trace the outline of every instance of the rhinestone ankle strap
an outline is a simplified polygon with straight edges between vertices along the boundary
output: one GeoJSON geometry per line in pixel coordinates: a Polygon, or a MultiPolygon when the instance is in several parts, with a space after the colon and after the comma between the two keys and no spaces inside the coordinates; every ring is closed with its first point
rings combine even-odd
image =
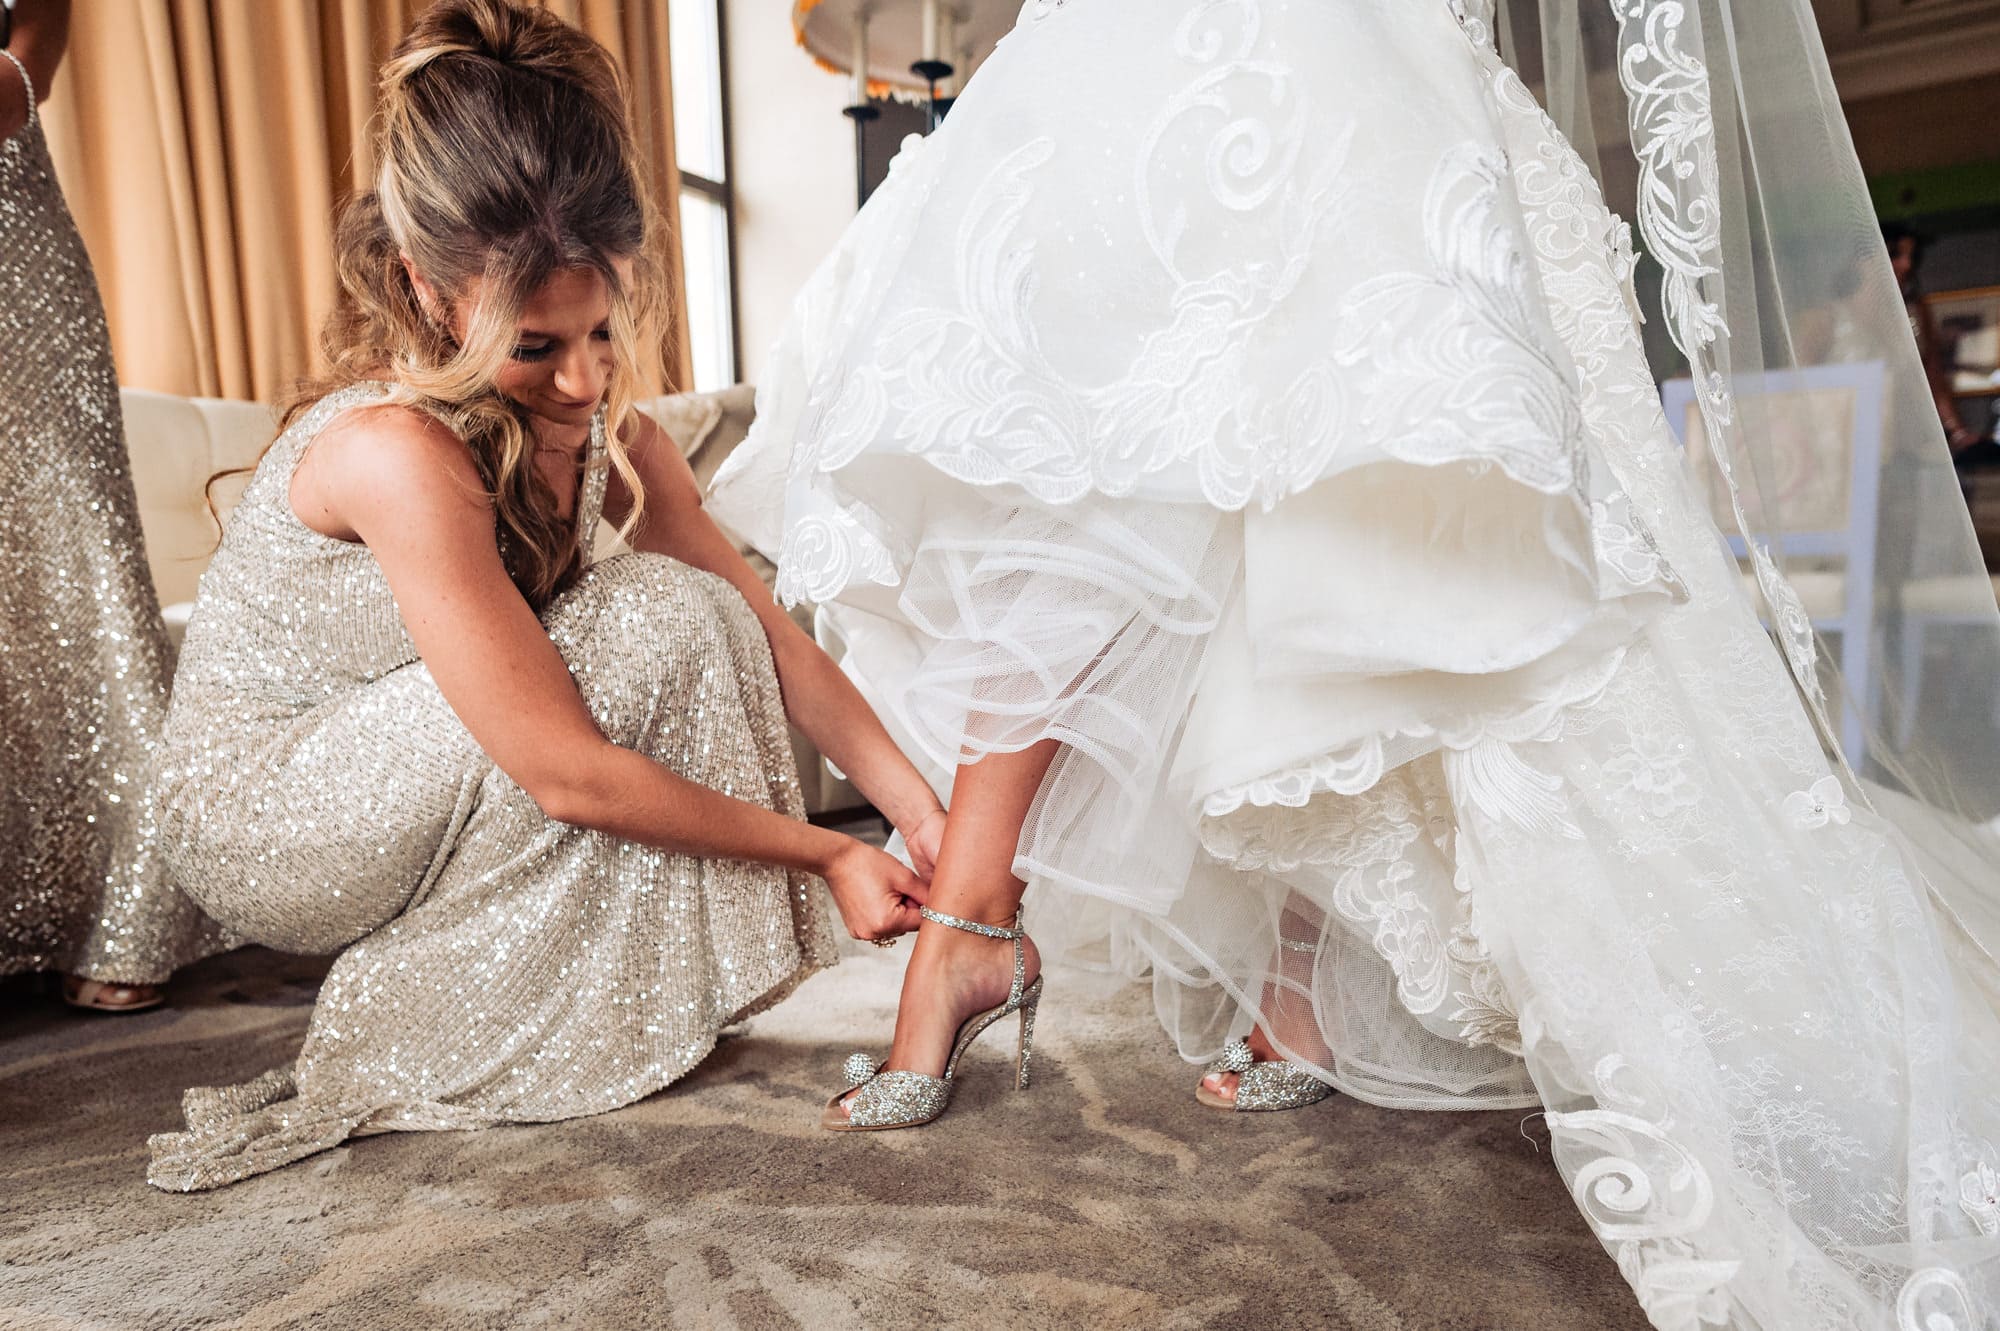
{"type": "Polygon", "coordinates": [[[920,906],[920,914],[924,919],[956,929],[1002,940],[1018,940],[1024,936],[1024,931],[1018,927],[1019,914],[1015,917],[1017,927],[1007,928],[970,921],[933,910],[927,906],[920,906]]]}
{"type": "Polygon", "coordinates": [[[920,906],[920,914],[925,919],[951,928],[1013,943],[1013,976],[1006,1011],[1012,1011],[1020,1007],[1024,995],[1025,977],[1025,951],[1022,944],[1026,932],[1020,927],[1020,916],[1017,909],[1014,928],[1007,928],[970,921],[933,910],[927,906],[920,906]]]}

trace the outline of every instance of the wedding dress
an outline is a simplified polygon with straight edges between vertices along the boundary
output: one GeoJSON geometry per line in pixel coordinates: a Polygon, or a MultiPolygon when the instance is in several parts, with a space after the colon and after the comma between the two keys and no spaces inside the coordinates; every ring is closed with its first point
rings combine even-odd
{"type": "Polygon", "coordinates": [[[757,429],[715,482],[712,509],[779,560],[781,596],[821,604],[821,630],[865,695],[943,787],[961,757],[1062,740],[1018,848],[1030,925],[1048,953],[1093,956],[1153,981],[1160,1017],[1191,1061],[1212,1057],[1276,988],[1310,996],[1316,1031],[1275,1031],[1292,1060],[1369,1103],[1435,1109],[1543,1105],[1563,1178],[1657,1327],[1974,1329],[2000,1318],[2000,1026],[1974,949],[1943,928],[1907,838],[1842,783],[1670,433],[1635,323],[1630,232],[1474,15],[1438,0],[1036,0],[928,140],[914,141],[804,292],[760,391],[757,429]]]}

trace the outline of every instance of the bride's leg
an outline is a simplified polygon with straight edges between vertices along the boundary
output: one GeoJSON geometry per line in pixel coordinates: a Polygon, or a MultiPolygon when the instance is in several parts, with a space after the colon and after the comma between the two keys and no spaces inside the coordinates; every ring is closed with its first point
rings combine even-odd
{"type": "MultiPolygon", "coordinates": [[[[960,768],[928,902],[931,909],[971,921],[998,926],[1012,926],[1025,885],[1011,870],[1027,813],[1059,746],[1049,739],[1018,752],[989,754],[960,768]]],[[[1013,976],[1012,943],[926,922],[921,926],[904,980],[888,1068],[941,1075],[958,1028],[966,1017],[1005,1002],[1013,976]]],[[[1039,973],[1040,959],[1032,941],[1026,941],[1028,981],[1039,973]]]]}

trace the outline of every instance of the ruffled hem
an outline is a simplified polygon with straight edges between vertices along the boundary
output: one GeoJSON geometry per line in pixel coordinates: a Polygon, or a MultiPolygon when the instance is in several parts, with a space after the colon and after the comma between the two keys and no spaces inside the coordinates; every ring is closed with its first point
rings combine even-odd
{"type": "Polygon", "coordinates": [[[1625,655],[1621,646],[1590,666],[1560,676],[1551,696],[1497,714],[1467,719],[1460,727],[1444,728],[1421,726],[1387,735],[1370,735],[1336,752],[1316,754],[1306,761],[1250,781],[1210,792],[1201,803],[1205,847],[1220,859],[1243,862],[1246,867],[1264,867],[1242,843],[1210,835],[1209,828],[1222,828],[1240,810],[1300,810],[1321,795],[1359,796],[1374,788],[1392,771],[1438,747],[1462,753],[1489,739],[1527,740],[1549,732],[1569,709],[1589,704],[1613,679],[1625,655]]]}

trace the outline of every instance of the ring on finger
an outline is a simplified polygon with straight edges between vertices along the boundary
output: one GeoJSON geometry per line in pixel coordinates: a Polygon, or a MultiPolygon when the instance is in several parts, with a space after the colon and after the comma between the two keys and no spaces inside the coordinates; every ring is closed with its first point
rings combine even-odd
{"type": "Polygon", "coordinates": [[[892,936],[890,937],[873,939],[867,940],[873,945],[877,947],[886,949],[895,947],[899,940],[897,937],[892,936]]]}

